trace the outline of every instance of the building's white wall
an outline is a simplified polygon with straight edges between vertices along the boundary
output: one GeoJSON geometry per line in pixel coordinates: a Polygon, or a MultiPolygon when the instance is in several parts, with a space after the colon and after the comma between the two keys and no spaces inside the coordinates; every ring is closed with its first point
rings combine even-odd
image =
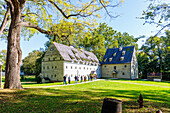
{"type": "Polygon", "coordinates": [[[74,77],[76,76],[80,76],[78,77],[82,76],[84,76],[82,77],[90,75],[91,71],[96,71],[97,75],[100,76],[101,76],[100,69],[101,68],[97,65],[95,66],[93,65],[81,64],[77,62],[72,62],[64,61],[64,66],[63,64],[64,68],[63,66],[64,74],[65,75],[68,77],[69,75],[71,78],[71,80],[75,80],[74,77]]]}
{"type": "Polygon", "coordinates": [[[137,79],[138,77],[138,64],[136,55],[136,51],[134,47],[134,50],[131,63],[131,79],[137,79]]]}

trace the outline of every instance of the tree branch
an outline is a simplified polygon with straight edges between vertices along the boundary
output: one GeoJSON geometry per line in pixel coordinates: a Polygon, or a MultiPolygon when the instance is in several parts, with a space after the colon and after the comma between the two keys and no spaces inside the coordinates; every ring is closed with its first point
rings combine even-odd
{"type": "Polygon", "coordinates": [[[153,37],[155,37],[164,29],[169,26],[170,26],[170,23],[166,25],[161,28],[153,37]]]}
{"type": "Polygon", "coordinates": [[[104,5],[101,0],[99,0],[100,3],[105,10],[107,14],[108,15],[112,18],[116,18],[121,15],[113,16],[111,15],[107,9],[107,7],[115,7],[119,5],[121,3],[119,3],[115,5],[104,5]]]}
{"type": "Polygon", "coordinates": [[[24,27],[34,28],[35,29],[44,34],[53,35],[58,35],[56,36],[60,37],[58,33],[57,32],[49,31],[45,30],[41,28],[37,25],[30,23],[25,22],[21,22],[20,25],[24,27]]]}
{"type": "Polygon", "coordinates": [[[82,15],[81,12],[88,8],[94,1],[92,0],[85,8],[81,10],[77,13],[68,15],[65,14],[62,9],[58,7],[58,5],[54,2],[50,0],[48,0],[50,3],[54,5],[65,18],[68,19],[71,17],[75,16],[79,16],[86,17],[91,15],[92,14],[88,15],[82,15]]]}
{"type": "Polygon", "coordinates": [[[0,27],[0,37],[1,35],[4,30],[6,26],[9,21],[8,16],[9,18],[10,10],[8,7],[7,10],[4,16],[3,22],[2,23],[0,27]]]}

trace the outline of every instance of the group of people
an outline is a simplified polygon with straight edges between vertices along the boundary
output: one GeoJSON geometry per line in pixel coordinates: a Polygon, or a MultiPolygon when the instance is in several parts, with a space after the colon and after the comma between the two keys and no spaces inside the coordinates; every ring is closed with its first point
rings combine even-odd
{"type": "MultiPolygon", "coordinates": [[[[74,79],[75,79],[75,83],[82,82],[83,82],[83,79],[85,83],[88,79],[88,81],[92,80],[91,81],[94,79],[95,81],[97,79],[97,75],[89,75],[87,76],[82,76],[78,77],[80,76],[75,76],[74,79]]],[[[62,84],[67,85],[67,77],[65,74],[63,77],[64,81],[64,83],[62,84]]],[[[69,85],[71,81],[71,77],[69,76],[68,76],[68,83],[69,85]]]]}

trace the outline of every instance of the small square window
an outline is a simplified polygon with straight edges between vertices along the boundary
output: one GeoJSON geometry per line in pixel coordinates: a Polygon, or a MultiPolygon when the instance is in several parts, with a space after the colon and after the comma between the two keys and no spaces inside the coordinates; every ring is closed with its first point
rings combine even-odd
{"type": "Polygon", "coordinates": [[[122,75],[126,74],[124,73],[123,71],[122,75]]]}
{"type": "Polygon", "coordinates": [[[72,70],[72,65],[71,68],[72,70]]]}
{"type": "Polygon", "coordinates": [[[58,66],[55,66],[55,70],[57,67],[58,66]]]}
{"type": "Polygon", "coordinates": [[[55,76],[56,78],[56,75],[55,76]]]}
{"type": "Polygon", "coordinates": [[[68,68],[66,65],[66,70],[68,68]]]}
{"type": "Polygon", "coordinates": [[[128,65],[124,65],[125,69],[127,66],[128,65]]]}
{"type": "Polygon", "coordinates": [[[116,66],[114,66],[114,69],[116,69],[116,66]]]}

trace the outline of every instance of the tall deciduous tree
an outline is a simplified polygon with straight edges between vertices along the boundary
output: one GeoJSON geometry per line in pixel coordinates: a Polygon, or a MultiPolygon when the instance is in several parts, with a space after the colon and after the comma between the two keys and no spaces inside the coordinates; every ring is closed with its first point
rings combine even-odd
{"type": "Polygon", "coordinates": [[[54,35],[57,37],[66,37],[66,36],[62,34],[61,35],[59,31],[55,29],[54,30],[49,26],[53,26],[55,22],[54,21],[58,15],[58,21],[65,19],[65,20],[74,21],[81,21],[89,26],[93,24],[90,18],[86,18],[92,15],[97,17],[100,16],[94,12],[96,12],[102,9],[105,9],[106,13],[110,16],[112,16],[107,9],[109,7],[115,7],[120,4],[112,5],[110,0],[91,0],[87,2],[86,2],[79,0],[75,1],[69,0],[19,0],[5,0],[0,2],[1,8],[3,8],[1,11],[4,17],[0,28],[0,37],[2,32],[7,31],[8,31],[7,38],[8,42],[7,53],[6,67],[5,80],[4,88],[14,89],[18,88],[22,88],[20,80],[20,67],[21,63],[22,53],[20,46],[20,40],[21,34],[23,35],[29,33],[29,36],[31,36],[35,33],[39,32],[50,35],[54,35]],[[8,28],[7,26],[9,21],[10,21],[9,26],[8,28]]]}
{"type": "Polygon", "coordinates": [[[127,33],[121,33],[114,30],[113,29],[113,28],[108,26],[106,23],[101,23],[97,28],[93,29],[91,29],[82,36],[78,38],[76,42],[79,47],[83,48],[88,51],[92,51],[98,58],[101,62],[105,53],[108,48],[118,47],[131,46],[133,45],[137,47],[135,48],[138,49],[136,42],[137,42],[137,39],[132,36],[131,36],[127,33]]]}
{"type": "Polygon", "coordinates": [[[22,62],[21,71],[25,73],[25,74],[32,75],[39,75],[41,72],[41,60],[44,54],[44,52],[37,50],[32,51],[34,52],[29,53],[29,55],[22,60],[22,62]]]}
{"type": "Polygon", "coordinates": [[[146,72],[146,70],[149,72],[162,72],[164,77],[164,79],[168,80],[169,79],[169,69],[168,71],[169,67],[169,62],[168,64],[169,59],[169,55],[170,47],[169,49],[170,43],[170,35],[169,31],[166,31],[166,35],[164,36],[158,37],[154,36],[156,37],[151,37],[146,40],[145,45],[142,46],[141,49],[148,57],[149,59],[147,65],[148,65],[147,68],[146,68],[142,70],[146,72]],[[166,76],[167,74],[168,76],[166,76]]]}

